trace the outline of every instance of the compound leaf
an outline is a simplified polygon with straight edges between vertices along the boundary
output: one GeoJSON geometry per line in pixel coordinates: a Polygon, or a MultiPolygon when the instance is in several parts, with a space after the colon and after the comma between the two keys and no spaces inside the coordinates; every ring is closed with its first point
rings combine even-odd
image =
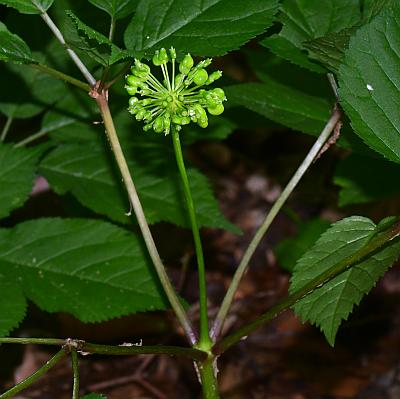
{"type": "Polygon", "coordinates": [[[28,198],[31,191],[36,170],[36,165],[40,156],[43,151],[43,147],[28,148],[16,148],[12,145],[8,144],[0,144],[0,218],[8,216],[11,211],[23,205],[28,198]]]}
{"type": "MultiPolygon", "coordinates": [[[[295,313],[304,321],[308,321],[320,327],[329,343],[333,346],[338,329],[342,321],[347,319],[354,306],[359,304],[363,296],[371,290],[379,279],[396,260],[400,254],[400,241],[396,238],[366,258],[313,291],[294,305],[295,313]]],[[[342,220],[334,224],[323,234],[312,248],[304,254],[296,264],[291,281],[290,292],[294,293],[303,287],[309,282],[340,262],[353,255],[367,244],[370,239],[380,230],[380,226],[375,225],[369,218],[354,216],[342,220]]]]}
{"type": "Polygon", "coordinates": [[[163,309],[167,305],[157,283],[157,278],[153,275],[152,266],[141,240],[133,233],[99,220],[49,218],[25,222],[13,228],[0,230],[0,273],[11,283],[21,287],[26,297],[48,312],[68,312],[85,322],[96,322],[140,311],[163,309]]]}
{"type": "Polygon", "coordinates": [[[345,52],[345,59],[339,70],[339,79],[341,103],[349,118],[355,131],[364,141],[370,147],[392,161],[400,162],[400,115],[398,111],[400,80],[400,63],[399,59],[400,45],[398,38],[400,31],[400,6],[397,4],[391,8],[387,9],[368,24],[358,30],[356,34],[350,41],[349,49],[345,52]]]}
{"type": "Polygon", "coordinates": [[[137,7],[137,11],[125,33],[125,43],[127,48],[135,52],[150,55],[162,46],[166,48],[172,45],[183,52],[189,52],[196,55],[203,55],[212,56],[221,55],[238,48],[253,37],[264,32],[272,24],[274,15],[278,9],[278,0],[248,0],[244,7],[243,0],[194,0],[189,2],[185,0],[142,0],[137,7]]]}
{"type": "Polygon", "coordinates": [[[55,0],[0,0],[0,4],[17,9],[20,13],[27,14],[40,14],[46,11],[50,8],[54,1],[55,0]]]}
{"type": "Polygon", "coordinates": [[[25,298],[22,291],[18,285],[8,282],[1,274],[1,261],[0,264],[0,290],[1,294],[0,299],[0,338],[8,335],[10,331],[17,327],[23,319],[25,315],[27,306],[25,298]]]}

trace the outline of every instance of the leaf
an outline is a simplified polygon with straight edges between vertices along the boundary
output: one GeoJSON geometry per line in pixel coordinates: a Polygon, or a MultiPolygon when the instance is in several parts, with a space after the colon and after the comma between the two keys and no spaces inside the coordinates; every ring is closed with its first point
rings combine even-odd
{"type": "Polygon", "coordinates": [[[90,3],[109,14],[112,18],[116,19],[120,19],[125,17],[133,13],[136,9],[138,0],[89,0],[90,3]]]}
{"type": "MultiPolygon", "coordinates": [[[[1,294],[0,301],[0,337],[4,337],[9,334],[9,332],[18,326],[25,316],[27,304],[24,296],[19,286],[12,283],[7,282],[0,273],[0,290],[1,294]]],[[[1,262],[0,264],[0,271],[1,269],[1,262]]]]}
{"type": "Polygon", "coordinates": [[[40,14],[46,11],[50,8],[54,1],[55,0],[0,0],[0,4],[17,9],[20,13],[27,14],[40,14]]]}
{"type": "Polygon", "coordinates": [[[84,52],[96,61],[104,66],[109,66],[129,56],[129,53],[120,49],[115,45],[105,36],[85,24],[70,11],[66,11],[69,18],[66,27],[66,41],[74,47],[84,52]]]}
{"type": "Polygon", "coordinates": [[[261,43],[272,50],[276,54],[298,65],[316,72],[323,73],[325,69],[309,60],[305,51],[304,43],[313,39],[324,36],[331,32],[336,32],[354,25],[360,20],[359,0],[285,0],[282,5],[281,12],[279,19],[283,26],[281,32],[263,40],[261,43]]]}
{"type": "Polygon", "coordinates": [[[140,311],[164,309],[166,302],[158,286],[157,279],[153,274],[151,263],[140,239],[135,234],[102,221],[82,219],[67,219],[51,218],[34,220],[20,224],[13,228],[0,230],[0,272],[8,281],[21,287],[25,295],[42,309],[51,312],[68,312],[85,322],[97,322],[140,311]]]}
{"type": "Polygon", "coordinates": [[[339,206],[377,201],[400,193],[400,189],[394,182],[400,178],[400,166],[394,163],[381,159],[377,159],[354,154],[341,161],[336,169],[333,182],[341,188],[339,195],[339,206]]]}
{"type": "Polygon", "coordinates": [[[262,33],[272,24],[274,16],[278,8],[278,0],[248,0],[244,8],[242,0],[195,0],[188,2],[184,0],[142,0],[139,4],[135,15],[125,31],[125,44],[128,49],[138,53],[144,53],[151,56],[154,51],[162,47],[174,46],[182,52],[189,52],[196,55],[211,56],[221,55],[238,48],[252,38],[262,33]]]}
{"type": "Polygon", "coordinates": [[[339,79],[341,103],[352,124],[355,131],[370,147],[392,161],[400,162],[400,120],[398,111],[400,79],[399,66],[400,43],[397,39],[400,31],[400,6],[397,4],[374,19],[370,23],[359,29],[350,42],[349,48],[346,52],[344,62],[339,70],[339,79]]]}
{"type": "MultiPolygon", "coordinates": [[[[371,290],[379,279],[396,260],[400,253],[400,241],[395,239],[346,271],[337,276],[299,301],[294,307],[296,314],[304,321],[308,321],[320,327],[329,343],[333,346],[337,332],[342,320],[346,320],[355,305],[359,304],[363,296],[371,290]]],[[[314,278],[320,275],[335,265],[351,256],[365,246],[368,242],[380,229],[369,218],[354,216],[342,220],[334,224],[324,233],[313,247],[303,255],[297,263],[291,280],[290,293],[294,293],[303,287],[314,278]]]]}
{"type": "Polygon", "coordinates": [[[4,24],[0,22],[0,61],[12,62],[18,64],[31,64],[36,62],[33,58],[30,50],[26,43],[17,35],[11,33],[4,24]]]}
{"type": "MultiPolygon", "coordinates": [[[[120,183],[119,172],[113,169],[113,164],[107,151],[101,143],[92,142],[84,144],[66,144],[53,151],[42,161],[40,169],[55,191],[60,194],[70,192],[84,205],[98,213],[107,215],[113,220],[124,223],[129,223],[131,219],[127,214],[130,207],[127,195],[123,187],[120,183]]],[[[153,223],[167,221],[182,226],[191,226],[187,217],[177,169],[172,154],[164,151],[162,146],[155,146],[146,148],[147,143],[143,143],[141,148],[134,142],[130,144],[125,143],[124,147],[130,169],[133,174],[138,193],[141,199],[148,222],[153,223]]],[[[231,231],[238,232],[237,228],[228,222],[221,213],[206,178],[197,170],[189,169],[188,174],[196,207],[199,224],[205,226],[223,228],[231,231]]]]}
{"type": "Polygon", "coordinates": [[[275,251],[279,264],[287,271],[292,272],[297,261],[304,253],[312,247],[320,236],[330,225],[328,221],[316,218],[306,222],[299,223],[298,231],[295,237],[290,238],[280,241],[278,245],[276,246],[275,251]]]}
{"type": "Polygon", "coordinates": [[[391,0],[366,0],[364,3],[364,7],[361,19],[357,24],[352,27],[344,29],[338,32],[330,33],[329,34],[304,43],[304,47],[308,50],[309,57],[321,63],[326,67],[336,73],[338,72],[339,67],[343,61],[345,51],[348,47],[351,36],[355,34],[357,30],[363,25],[370,22],[381,10],[391,2],[391,0]]]}
{"type": "Polygon", "coordinates": [[[276,122],[280,123],[293,129],[307,133],[319,134],[330,116],[330,106],[329,102],[321,98],[311,96],[277,82],[270,80],[269,82],[263,83],[253,83],[243,84],[227,87],[225,91],[230,101],[243,106],[268,118],[276,122]]]}
{"type": "Polygon", "coordinates": [[[4,66],[0,75],[0,85],[2,89],[0,100],[0,112],[11,118],[18,119],[23,119],[32,117],[38,114],[65,94],[65,83],[26,65],[18,65],[8,64],[4,66]]]}
{"type": "Polygon", "coordinates": [[[90,393],[92,394],[85,395],[85,396],[81,398],[84,399],[107,399],[107,397],[103,395],[94,393],[90,393]]]}
{"type": "Polygon", "coordinates": [[[16,148],[9,144],[0,144],[0,219],[9,215],[11,211],[22,206],[28,198],[31,192],[36,170],[36,165],[40,156],[43,152],[43,147],[25,148],[16,148]]]}

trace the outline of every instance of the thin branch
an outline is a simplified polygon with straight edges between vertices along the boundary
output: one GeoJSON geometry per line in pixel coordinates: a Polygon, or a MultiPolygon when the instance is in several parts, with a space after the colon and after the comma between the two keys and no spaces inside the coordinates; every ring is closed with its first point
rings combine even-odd
{"type": "Polygon", "coordinates": [[[74,347],[71,351],[71,358],[73,374],[73,384],[72,399],[79,399],[79,361],[77,351],[74,347]]]}
{"type": "Polygon", "coordinates": [[[308,283],[302,288],[289,296],[252,322],[241,328],[238,331],[224,339],[214,347],[213,351],[216,355],[220,355],[233,345],[246,337],[255,330],[264,324],[271,320],[284,311],[290,308],[303,298],[311,293],[322,285],[325,284],[354,265],[361,262],[364,259],[386,244],[400,235],[400,222],[396,221],[390,228],[383,232],[374,236],[367,244],[354,254],[344,259],[308,283]]]}
{"type": "Polygon", "coordinates": [[[5,124],[3,128],[0,136],[0,140],[1,142],[5,141],[6,138],[10,128],[13,121],[13,117],[8,117],[5,124]]]}
{"type": "Polygon", "coordinates": [[[189,217],[191,225],[198,267],[199,294],[200,300],[200,333],[199,344],[207,346],[211,343],[209,335],[208,323],[207,300],[205,269],[204,258],[195,209],[188,178],[184,162],[180,141],[179,133],[172,123],[171,135],[177,164],[183,185],[183,189],[189,217]]]}
{"type": "Polygon", "coordinates": [[[63,348],[58,352],[39,369],[31,375],[24,380],[19,383],[12,388],[1,395],[0,394],[0,399],[5,399],[13,396],[19,392],[27,388],[42,376],[61,360],[62,358],[66,356],[67,351],[63,348]]]}
{"type": "Polygon", "coordinates": [[[264,221],[257,231],[249,245],[234,275],[231,283],[220,308],[211,331],[211,337],[214,341],[220,333],[237,289],[251,259],[256,249],[284,204],[308,169],[339,121],[342,113],[335,107],[329,120],[320,135],[299,167],[267,215],[264,221]]]}
{"type": "Polygon", "coordinates": [[[193,360],[200,361],[207,359],[207,353],[202,350],[184,347],[158,345],[148,346],[143,346],[139,344],[127,343],[118,346],[95,344],[76,339],[30,338],[0,338],[0,344],[21,344],[25,345],[30,344],[37,344],[53,346],[63,346],[71,351],[75,350],[82,353],[87,354],[112,355],[126,355],[159,354],[171,355],[189,358],[193,360]]]}
{"type": "Polygon", "coordinates": [[[161,283],[172,307],[191,344],[195,344],[197,340],[190,322],[182,305],[170,281],[156,247],[138,195],[121,146],[117,134],[107,101],[106,94],[100,94],[94,90],[93,95],[97,102],[102,116],[108,138],[118,166],[122,176],[131,204],[133,208],[147,248],[156,270],[161,283]]]}
{"type": "Polygon", "coordinates": [[[61,72],[57,70],[42,64],[29,64],[32,68],[36,69],[55,77],[73,85],[87,92],[88,92],[92,89],[91,88],[88,84],[61,72]]]}
{"type": "Polygon", "coordinates": [[[42,18],[52,31],[61,44],[63,45],[71,58],[83,75],[91,87],[94,87],[96,84],[96,79],[92,75],[76,53],[69,47],[64,38],[61,32],[55,24],[47,13],[48,12],[43,12],[41,15],[42,18]]]}

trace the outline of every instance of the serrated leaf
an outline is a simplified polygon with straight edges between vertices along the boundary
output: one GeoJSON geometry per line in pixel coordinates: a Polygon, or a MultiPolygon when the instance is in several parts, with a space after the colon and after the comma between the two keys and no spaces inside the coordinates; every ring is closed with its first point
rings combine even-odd
{"type": "Polygon", "coordinates": [[[330,116],[330,103],[324,99],[308,95],[290,87],[271,80],[267,83],[255,83],[243,84],[227,87],[225,90],[230,101],[239,104],[276,122],[280,123],[293,129],[307,133],[319,134],[321,130],[330,116]]]}
{"type": "Polygon", "coordinates": [[[242,0],[194,0],[190,2],[183,0],[142,0],[138,6],[137,11],[125,33],[125,44],[127,48],[139,54],[144,53],[151,56],[156,49],[163,47],[167,48],[172,45],[182,52],[189,52],[196,55],[211,56],[221,55],[238,48],[253,37],[262,33],[272,24],[274,16],[278,8],[278,0],[248,0],[244,8],[242,0]]]}
{"type": "Polygon", "coordinates": [[[54,1],[55,0],[0,0],[0,4],[17,9],[20,13],[27,14],[40,14],[46,11],[50,8],[54,1]]]}
{"type": "MultiPolygon", "coordinates": [[[[0,337],[4,337],[10,333],[10,331],[16,328],[23,319],[25,315],[27,306],[25,298],[19,286],[15,284],[7,282],[5,278],[0,274],[0,290],[1,294],[0,301],[0,337]]],[[[0,272],[1,274],[1,261],[0,263],[0,272]]]]}
{"type": "Polygon", "coordinates": [[[352,124],[355,131],[370,147],[392,161],[400,162],[400,119],[397,105],[400,100],[399,90],[400,84],[399,65],[400,43],[397,39],[400,31],[400,6],[396,5],[375,18],[372,22],[359,29],[350,42],[349,48],[346,52],[344,62],[339,70],[339,79],[341,103],[352,124]]]}
{"type": "Polygon", "coordinates": [[[306,222],[302,222],[298,227],[298,231],[294,237],[283,240],[276,246],[275,251],[279,264],[287,271],[292,272],[296,263],[304,253],[312,247],[323,232],[330,226],[330,222],[317,218],[306,222]]]}
{"type": "MultiPolygon", "coordinates": [[[[116,221],[128,224],[132,219],[127,215],[130,207],[127,196],[123,187],[119,182],[119,173],[113,169],[113,163],[106,149],[101,143],[95,142],[78,144],[66,144],[51,152],[41,163],[40,170],[48,180],[53,188],[59,193],[71,192],[82,204],[99,213],[104,214],[116,221]]],[[[182,226],[191,226],[187,217],[179,178],[172,154],[164,150],[162,142],[158,147],[153,144],[144,142],[141,147],[134,143],[124,145],[125,152],[129,166],[133,174],[138,193],[142,201],[146,216],[149,223],[155,223],[161,221],[167,221],[182,226]]],[[[205,176],[196,170],[189,168],[188,174],[196,207],[199,224],[205,226],[223,228],[238,233],[238,229],[226,220],[221,213],[205,176]]]]}
{"type": "Polygon", "coordinates": [[[134,12],[137,6],[138,0],[89,0],[90,3],[102,10],[108,13],[112,18],[117,19],[123,18],[134,12]]]}
{"type": "Polygon", "coordinates": [[[352,26],[360,21],[360,13],[359,0],[344,0],[340,1],[332,0],[285,0],[281,8],[281,13],[279,19],[283,26],[281,32],[263,40],[261,43],[269,48],[278,55],[300,66],[304,67],[313,71],[323,73],[324,68],[309,60],[305,51],[304,43],[313,39],[324,36],[331,32],[337,32],[341,30],[352,26]]]}
{"type": "Polygon", "coordinates": [[[400,178],[400,166],[394,163],[381,159],[377,159],[354,154],[343,160],[338,165],[333,180],[335,184],[341,187],[339,194],[339,206],[377,201],[400,193],[400,188],[394,182],[400,178]]]}
{"type": "Polygon", "coordinates": [[[28,198],[32,188],[36,170],[36,165],[40,156],[44,149],[40,147],[28,148],[16,148],[12,145],[8,144],[0,144],[0,219],[9,215],[11,211],[23,205],[28,198]]]}
{"type": "Polygon", "coordinates": [[[48,312],[68,312],[85,322],[96,322],[136,312],[165,308],[166,302],[158,286],[157,279],[153,274],[151,263],[141,240],[137,235],[102,221],[82,219],[39,219],[23,223],[11,229],[0,230],[0,272],[8,281],[21,287],[26,297],[48,312]]]}
{"type": "Polygon", "coordinates": [[[33,58],[31,51],[26,43],[16,34],[12,34],[2,22],[0,22],[0,60],[2,61],[11,62],[19,64],[31,64],[36,62],[33,58]]]}
{"type": "Polygon", "coordinates": [[[83,51],[97,62],[105,66],[111,65],[119,61],[124,58],[129,57],[129,53],[120,49],[110,41],[107,37],[93,29],[84,23],[70,11],[66,11],[69,18],[69,22],[66,26],[66,39],[68,43],[79,50],[83,51]]]}
{"type": "MultiPolygon", "coordinates": [[[[354,265],[348,270],[340,274],[299,301],[294,307],[296,314],[304,321],[308,321],[320,327],[329,343],[333,346],[338,329],[342,321],[347,319],[354,306],[359,304],[363,296],[373,288],[378,280],[395,261],[400,254],[400,240],[391,241],[360,262],[354,265]]],[[[291,281],[290,294],[298,291],[309,282],[340,262],[344,261],[365,246],[368,242],[378,231],[377,227],[369,218],[354,216],[342,220],[334,224],[324,233],[313,247],[303,255],[296,265],[291,281]]]]}

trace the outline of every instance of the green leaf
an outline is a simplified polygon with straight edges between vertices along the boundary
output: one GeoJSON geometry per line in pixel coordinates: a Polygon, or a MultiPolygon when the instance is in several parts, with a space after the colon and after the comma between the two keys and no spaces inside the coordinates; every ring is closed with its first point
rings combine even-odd
{"type": "Polygon", "coordinates": [[[5,144],[0,144],[0,219],[9,215],[11,211],[22,206],[28,198],[32,188],[36,170],[36,165],[40,156],[43,151],[43,147],[25,148],[14,148],[13,145],[5,144]]]}
{"type": "Polygon", "coordinates": [[[128,52],[121,50],[115,45],[105,36],[85,24],[70,11],[66,11],[69,18],[66,27],[66,41],[72,46],[82,51],[83,51],[97,62],[105,66],[111,65],[129,56],[128,52]]]}
{"type": "Polygon", "coordinates": [[[90,3],[109,14],[112,18],[117,19],[123,18],[133,13],[136,9],[138,0],[89,0],[90,3]]]}
{"type": "Polygon", "coordinates": [[[283,26],[281,32],[263,40],[261,43],[269,48],[278,55],[300,66],[304,67],[313,71],[323,73],[325,69],[309,60],[305,51],[304,43],[313,39],[324,36],[331,32],[336,32],[354,25],[360,20],[360,9],[358,0],[285,0],[282,5],[280,17],[279,19],[283,26]]]}
{"type": "Polygon", "coordinates": [[[357,30],[363,25],[370,22],[381,10],[391,2],[391,0],[366,0],[364,4],[363,12],[359,22],[352,27],[344,29],[338,32],[330,33],[329,34],[304,43],[304,47],[308,50],[309,57],[321,63],[326,67],[336,73],[337,73],[340,66],[343,61],[345,51],[348,47],[351,36],[355,34],[357,30]]]}
{"type": "MultiPolygon", "coordinates": [[[[23,319],[25,315],[27,306],[25,298],[19,286],[9,282],[0,274],[0,289],[1,294],[0,301],[0,338],[8,335],[10,331],[17,327],[23,319]]],[[[0,263],[0,272],[1,274],[1,261],[0,263]]]]}
{"type": "Polygon", "coordinates": [[[0,4],[17,9],[20,13],[27,14],[40,14],[46,11],[50,8],[54,1],[55,0],[0,0],[0,4]]]}
{"type": "MultiPolygon", "coordinates": [[[[346,271],[337,276],[299,301],[294,307],[296,314],[304,321],[308,321],[320,327],[329,343],[333,346],[337,332],[342,320],[346,320],[355,305],[359,304],[363,296],[371,290],[379,279],[396,260],[400,254],[400,241],[395,239],[346,271]]],[[[365,217],[354,216],[342,220],[334,224],[324,233],[313,247],[303,255],[297,263],[291,280],[290,293],[294,293],[303,287],[309,282],[335,265],[351,256],[365,246],[368,242],[379,230],[373,222],[365,217]]]]}
{"type": "Polygon", "coordinates": [[[153,274],[151,263],[141,240],[135,234],[102,221],[82,219],[39,219],[23,223],[11,229],[0,229],[0,272],[8,281],[21,287],[25,295],[42,309],[51,312],[68,312],[85,322],[97,322],[140,311],[163,309],[167,305],[157,283],[157,279],[153,274]]]}
{"type": "Polygon", "coordinates": [[[399,63],[400,43],[397,39],[400,31],[400,6],[396,5],[375,18],[372,22],[359,29],[350,42],[349,48],[346,52],[344,62],[339,70],[339,79],[341,103],[352,124],[355,131],[370,147],[392,161],[400,162],[400,121],[397,104],[400,98],[399,92],[400,84],[399,63]]]}
{"type": "Polygon", "coordinates": [[[2,89],[0,100],[0,112],[15,119],[21,119],[33,117],[41,112],[50,105],[62,97],[65,93],[65,83],[26,65],[20,65],[6,64],[2,70],[0,77],[0,85],[2,89]]]}
{"type": "Polygon", "coordinates": [[[85,395],[85,396],[81,398],[84,399],[107,399],[107,397],[103,395],[94,393],[90,393],[92,394],[85,395]]]}
{"type": "Polygon", "coordinates": [[[137,11],[125,33],[125,43],[127,48],[135,52],[150,55],[158,48],[173,46],[183,52],[189,52],[196,55],[211,56],[221,55],[238,48],[252,38],[262,33],[272,24],[274,16],[278,8],[278,0],[248,0],[244,7],[243,0],[194,0],[189,2],[185,0],[142,0],[138,6],[137,11]]]}
{"type": "Polygon", "coordinates": [[[275,249],[275,253],[279,263],[285,270],[292,272],[298,259],[308,250],[312,247],[323,232],[330,226],[330,222],[320,219],[313,219],[307,222],[303,222],[298,226],[298,231],[295,237],[286,239],[279,242],[275,249]]]}
{"type": "Polygon", "coordinates": [[[319,134],[330,116],[330,106],[329,102],[321,98],[308,95],[290,87],[271,80],[268,82],[243,84],[227,87],[225,91],[230,101],[243,106],[268,118],[291,128],[306,133],[319,134]]]}
{"type": "Polygon", "coordinates": [[[382,159],[376,159],[355,154],[348,157],[340,162],[334,176],[333,182],[341,188],[339,195],[339,206],[377,201],[400,193],[400,187],[392,182],[399,181],[400,175],[400,166],[394,163],[386,161],[382,159]]]}
{"type": "Polygon", "coordinates": [[[33,58],[30,50],[26,43],[17,35],[11,33],[4,24],[0,22],[0,61],[12,62],[18,64],[31,64],[36,62],[33,58]]]}
{"type": "MultiPolygon", "coordinates": [[[[52,152],[42,161],[40,169],[55,191],[60,194],[70,192],[84,205],[98,213],[107,215],[113,220],[124,223],[129,223],[132,218],[127,215],[130,207],[127,195],[120,181],[119,174],[114,168],[107,149],[100,143],[93,142],[84,144],[65,144],[52,152]]],[[[143,204],[144,210],[149,223],[155,223],[161,221],[167,221],[182,226],[191,226],[187,217],[177,169],[171,153],[165,151],[162,145],[158,147],[153,144],[144,142],[141,147],[134,143],[124,145],[124,149],[130,169],[134,175],[136,187],[143,204]]],[[[221,213],[205,176],[196,170],[189,168],[188,174],[196,207],[198,219],[201,226],[224,228],[238,233],[238,229],[226,220],[221,213]]],[[[161,140],[168,140],[170,137],[156,137],[161,140]]]]}

